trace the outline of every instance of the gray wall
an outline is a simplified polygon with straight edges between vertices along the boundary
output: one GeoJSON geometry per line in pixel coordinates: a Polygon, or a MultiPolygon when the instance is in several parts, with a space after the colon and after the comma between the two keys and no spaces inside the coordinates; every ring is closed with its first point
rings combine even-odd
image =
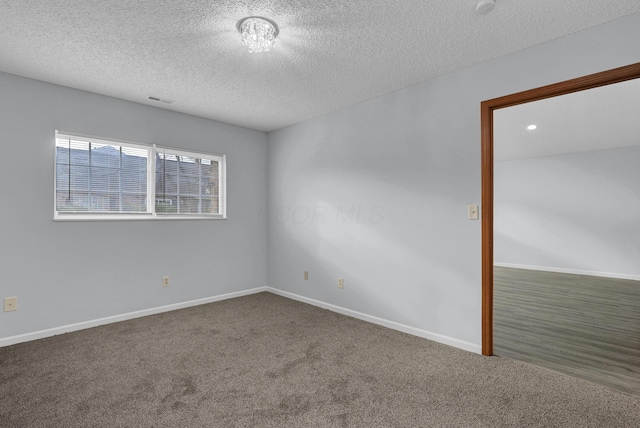
{"type": "Polygon", "coordinates": [[[496,262],[636,276],[640,277],[640,146],[634,147],[496,162],[494,181],[495,197],[494,256],[496,262]]]}
{"type": "Polygon", "coordinates": [[[152,308],[249,289],[266,286],[266,220],[263,214],[266,206],[266,183],[267,137],[264,133],[0,73],[0,138],[3,156],[0,178],[2,205],[0,212],[0,246],[2,279],[0,283],[0,297],[18,296],[18,312],[0,313],[0,338],[152,308]],[[164,221],[53,222],[54,133],[55,129],[103,137],[173,146],[198,151],[227,154],[228,220],[164,221]],[[171,285],[167,289],[160,286],[163,275],[170,275],[171,285]]]}
{"type": "Polygon", "coordinates": [[[268,282],[270,286],[304,297],[399,323],[477,346],[477,352],[481,341],[481,223],[467,220],[467,204],[480,202],[480,101],[640,61],[637,41],[640,37],[640,13],[607,24],[447,75],[356,105],[269,134],[269,163],[268,282]],[[345,289],[337,289],[338,276],[345,277],[345,289]],[[310,271],[310,281],[303,281],[303,270],[310,271]]]}
{"type": "Polygon", "coordinates": [[[262,133],[83,92],[0,74],[0,136],[6,159],[0,173],[4,209],[0,211],[2,270],[0,297],[18,295],[18,312],[1,313],[0,338],[266,285],[465,342],[480,345],[480,223],[466,220],[466,204],[480,201],[480,101],[639,61],[640,14],[635,15],[583,32],[419,84],[270,134],[262,133]],[[57,130],[228,154],[228,221],[53,222],[53,133],[57,130]],[[170,275],[172,284],[168,289],[160,286],[162,275],[170,275]],[[345,290],[337,289],[337,276],[345,277],[345,290]],[[310,281],[303,281],[302,271],[310,271],[310,281]],[[268,200],[268,226],[263,213],[268,200]],[[71,259],[78,267],[66,267],[71,259]]]}

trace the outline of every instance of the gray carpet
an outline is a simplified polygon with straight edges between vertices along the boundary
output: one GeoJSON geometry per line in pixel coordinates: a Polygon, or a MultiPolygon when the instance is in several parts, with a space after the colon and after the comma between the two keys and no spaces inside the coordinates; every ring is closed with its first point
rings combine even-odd
{"type": "Polygon", "coordinates": [[[0,349],[0,427],[508,427],[640,427],[640,398],[524,363],[495,357],[488,358],[367,323],[267,293],[259,294],[104,326],[0,349]]]}

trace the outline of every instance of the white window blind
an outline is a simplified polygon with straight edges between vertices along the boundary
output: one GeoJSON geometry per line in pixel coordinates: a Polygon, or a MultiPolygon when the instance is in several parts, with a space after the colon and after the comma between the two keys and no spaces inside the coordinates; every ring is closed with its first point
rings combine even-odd
{"type": "Polygon", "coordinates": [[[149,152],[147,149],[106,142],[63,135],[58,135],[56,139],[56,210],[60,212],[138,213],[147,213],[147,176],[149,152]]]}
{"type": "Polygon", "coordinates": [[[220,186],[220,175],[221,171],[219,159],[213,156],[206,156],[165,149],[156,149],[155,197],[156,203],[155,209],[158,214],[220,214],[219,192],[220,186]]]}
{"type": "Polygon", "coordinates": [[[163,148],[60,133],[56,133],[55,146],[55,219],[83,219],[146,218],[225,218],[225,156],[188,152],[171,148],[163,148]]]}

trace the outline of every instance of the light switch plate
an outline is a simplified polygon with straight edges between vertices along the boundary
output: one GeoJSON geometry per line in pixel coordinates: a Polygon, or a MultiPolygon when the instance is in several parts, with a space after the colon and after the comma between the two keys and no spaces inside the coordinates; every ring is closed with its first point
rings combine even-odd
{"type": "Polygon", "coordinates": [[[468,205],[468,219],[471,220],[478,220],[479,218],[479,205],[477,204],[472,204],[468,205]]]}

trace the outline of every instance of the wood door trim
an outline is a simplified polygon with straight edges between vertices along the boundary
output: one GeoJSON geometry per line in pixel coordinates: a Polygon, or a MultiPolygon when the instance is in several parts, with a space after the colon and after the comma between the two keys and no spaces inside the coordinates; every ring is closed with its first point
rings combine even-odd
{"type": "Polygon", "coordinates": [[[629,80],[640,78],[640,62],[630,65],[565,81],[505,96],[481,102],[481,139],[482,233],[482,354],[488,356],[493,355],[493,213],[493,182],[494,178],[493,173],[493,114],[494,110],[549,98],[629,80]]]}

